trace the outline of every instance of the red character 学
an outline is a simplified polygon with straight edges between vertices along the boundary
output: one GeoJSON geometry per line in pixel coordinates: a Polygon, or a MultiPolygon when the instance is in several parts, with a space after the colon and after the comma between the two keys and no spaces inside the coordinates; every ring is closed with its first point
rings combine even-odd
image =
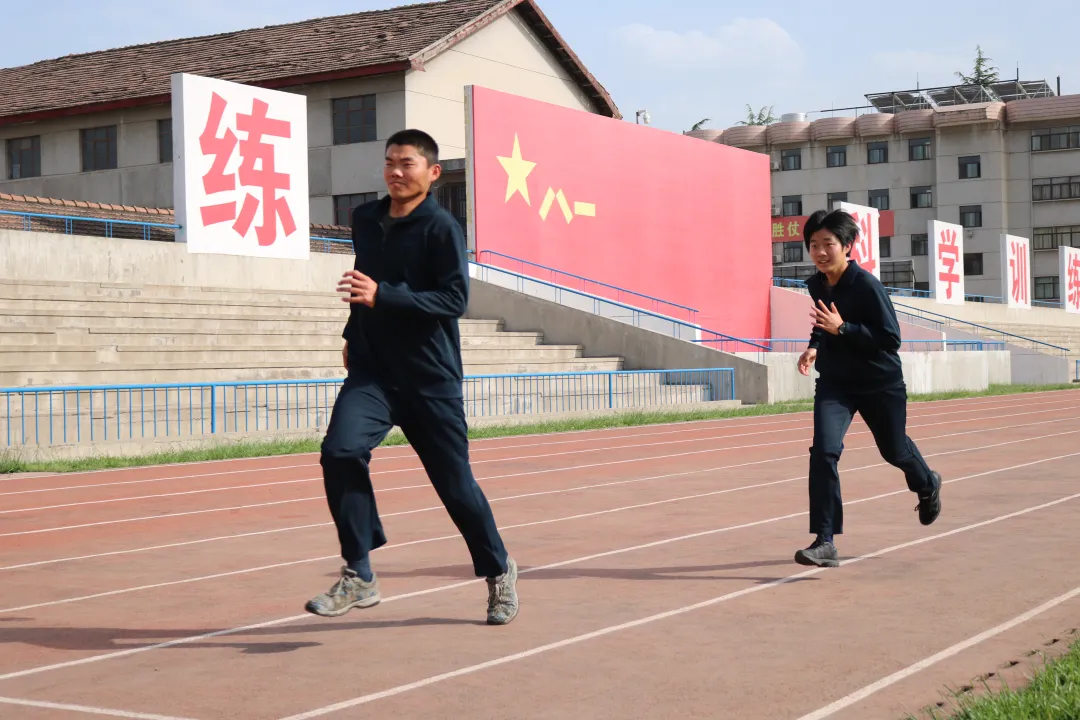
{"type": "Polygon", "coordinates": [[[941,230],[939,241],[937,245],[937,258],[946,269],[938,272],[938,278],[941,282],[946,283],[945,297],[951,299],[954,284],[959,283],[961,277],[954,271],[959,259],[959,250],[956,242],[957,234],[955,230],[941,230]]]}

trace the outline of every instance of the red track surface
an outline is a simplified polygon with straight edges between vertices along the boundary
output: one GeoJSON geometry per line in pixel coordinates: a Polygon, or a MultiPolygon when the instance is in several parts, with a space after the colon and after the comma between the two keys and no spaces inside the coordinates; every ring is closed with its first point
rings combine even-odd
{"type": "Polygon", "coordinates": [[[633,718],[704,717],[775,718],[899,718],[941,698],[943,688],[961,686],[1076,626],[1080,606],[1080,481],[1080,422],[1077,393],[1063,392],[911,405],[908,431],[946,481],[941,519],[924,529],[899,471],[883,463],[863,423],[853,424],[842,463],[847,533],[837,539],[844,561],[840,569],[808,572],[791,561],[795,550],[807,544],[806,479],[811,418],[807,414],[476,442],[472,459],[509,547],[522,568],[519,617],[506,628],[484,626],[485,586],[472,577],[467,552],[410,451],[402,447],[376,453],[376,486],[391,544],[372,556],[382,581],[383,605],[331,621],[306,615],[303,602],[332,585],[340,564],[314,455],[0,480],[0,716],[36,720],[90,714],[137,718],[633,718]]]}

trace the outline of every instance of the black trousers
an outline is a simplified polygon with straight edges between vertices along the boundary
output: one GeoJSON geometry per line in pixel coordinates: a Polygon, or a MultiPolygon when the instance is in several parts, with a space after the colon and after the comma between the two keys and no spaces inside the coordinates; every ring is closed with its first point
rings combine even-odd
{"type": "Polygon", "coordinates": [[[853,391],[840,384],[818,379],[814,407],[814,438],[810,453],[809,476],[810,530],[812,534],[836,535],[843,533],[843,506],[837,466],[844,447],[843,439],[857,411],[868,426],[883,459],[904,472],[909,490],[916,493],[933,491],[935,483],[931,471],[915,444],[906,434],[907,393],[904,384],[888,389],[879,389],[868,392],[853,391]]]}
{"type": "Polygon", "coordinates": [[[324,483],[329,508],[337,529],[342,555],[346,562],[360,561],[387,541],[378,512],[370,475],[371,451],[380,444],[395,424],[400,427],[421,461],[435,490],[467,544],[477,577],[495,577],[507,571],[507,555],[488,501],[473,476],[469,462],[467,424],[461,399],[424,397],[414,392],[386,389],[371,379],[350,373],[336,401],[321,452],[324,483]]]}

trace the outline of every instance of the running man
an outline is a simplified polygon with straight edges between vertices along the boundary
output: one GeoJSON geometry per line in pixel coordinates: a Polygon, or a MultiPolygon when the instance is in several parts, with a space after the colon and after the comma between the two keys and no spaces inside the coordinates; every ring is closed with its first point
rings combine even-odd
{"type": "Polygon", "coordinates": [[[468,545],[476,575],[488,579],[487,623],[505,626],[518,612],[516,564],[506,551],[489,504],[471,472],[463,394],[463,375],[458,320],[467,309],[469,280],[465,241],[459,224],[429,193],[441,173],[436,141],[421,130],[404,130],[391,136],[385,146],[384,178],[389,196],[355,208],[352,223],[355,269],[345,274],[338,287],[351,309],[344,333],[343,361],[348,374],[334,407],[321,453],[325,491],[345,562],[338,582],[327,592],[308,601],[306,611],[323,616],[341,616],[353,608],[371,608],[381,601],[378,580],[370,565],[369,554],[386,543],[370,477],[372,450],[380,444],[395,424],[400,427],[420,459],[437,494],[468,545]]]}
{"type": "Polygon", "coordinates": [[[919,520],[929,526],[940,514],[941,475],[931,470],[906,432],[907,392],[898,351],[901,346],[900,328],[893,305],[881,282],[847,256],[860,230],[852,217],[843,211],[818,211],[809,217],[804,227],[804,241],[818,272],[806,281],[814,305],[810,314],[813,324],[809,345],[798,361],[798,370],[808,376],[813,365],[818,372],[814,405],[814,438],[810,452],[809,475],[810,533],[816,536],[811,546],[794,554],[797,564],[832,567],[840,565],[833,537],[843,533],[843,508],[837,467],[843,448],[843,440],[856,412],[866,421],[882,458],[905,473],[908,489],[917,494],[919,520]]]}

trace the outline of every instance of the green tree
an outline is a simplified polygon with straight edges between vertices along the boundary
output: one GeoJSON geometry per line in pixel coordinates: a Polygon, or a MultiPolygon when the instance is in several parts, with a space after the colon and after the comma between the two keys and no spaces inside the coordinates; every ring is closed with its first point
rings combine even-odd
{"type": "Polygon", "coordinates": [[[763,107],[759,112],[755,113],[751,106],[747,104],[747,119],[735,123],[738,125],[752,126],[761,125],[767,125],[776,122],[776,118],[772,114],[773,106],[763,107]]]}
{"type": "Polygon", "coordinates": [[[706,118],[699,121],[692,126],[690,132],[701,130],[705,123],[709,122],[710,118],[706,118]]]}
{"type": "Polygon", "coordinates": [[[984,56],[981,46],[977,45],[977,52],[972,75],[969,76],[957,71],[956,75],[967,85],[978,85],[986,87],[998,81],[999,77],[996,67],[989,65],[991,59],[984,56]]]}

